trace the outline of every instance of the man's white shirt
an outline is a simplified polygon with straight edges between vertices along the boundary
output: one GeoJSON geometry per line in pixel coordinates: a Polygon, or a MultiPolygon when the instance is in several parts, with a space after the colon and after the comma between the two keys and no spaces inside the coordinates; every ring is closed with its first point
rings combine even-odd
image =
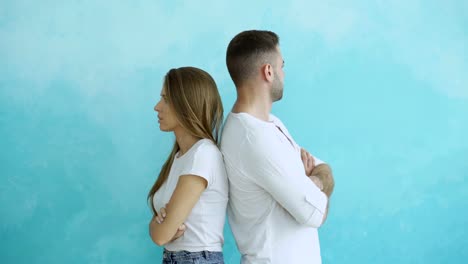
{"type": "MultiPolygon", "coordinates": [[[[223,131],[221,142],[221,150],[223,154],[229,181],[228,219],[244,264],[275,263],[321,263],[320,248],[317,229],[322,223],[326,208],[328,199],[305,174],[299,147],[292,138],[286,128],[280,120],[271,114],[269,123],[245,113],[229,113],[223,131]]],[[[317,165],[323,162],[314,157],[317,165]]]]}

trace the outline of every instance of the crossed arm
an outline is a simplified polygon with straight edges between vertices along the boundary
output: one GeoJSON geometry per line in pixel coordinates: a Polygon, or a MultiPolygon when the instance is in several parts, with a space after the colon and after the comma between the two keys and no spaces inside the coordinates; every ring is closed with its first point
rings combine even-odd
{"type": "Polygon", "coordinates": [[[157,215],[153,216],[153,217],[149,224],[149,233],[154,243],[160,246],[164,245],[171,241],[176,239],[184,233],[185,229],[184,223],[207,186],[207,181],[202,177],[194,175],[184,175],[180,176],[176,187],[169,202],[165,208],[161,208],[157,215]]]}
{"type": "MultiPolygon", "coordinates": [[[[324,192],[329,199],[331,196],[334,189],[335,184],[332,172],[330,166],[324,163],[315,166],[315,161],[313,157],[305,149],[301,149],[301,158],[303,162],[305,170],[306,175],[324,192]]],[[[325,221],[328,214],[329,204],[330,204],[330,200],[328,200],[326,212],[323,221],[325,221]]]]}
{"type": "Polygon", "coordinates": [[[251,179],[260,187],[270,194],[274,200],[282,206],[300,224],[317,228],[322,224],[328,201],[327,197],[309,178],[305,176],[304,169],[297,161],[293,161],[292,152],[286,153],[272,149],[271,143],[268,138],[255,137],[248,140],[243,146],[241,155],[247,160],[252,162],[246,162],[243,166],[245,172],[245,176],[251,179]]]}

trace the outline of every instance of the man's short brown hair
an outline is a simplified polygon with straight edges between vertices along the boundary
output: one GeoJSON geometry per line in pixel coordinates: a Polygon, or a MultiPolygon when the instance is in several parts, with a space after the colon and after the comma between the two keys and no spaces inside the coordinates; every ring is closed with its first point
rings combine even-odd
{"type": "Polygon", "coordinates": [[[274,63],[271,59],[271,54],[276,51],[279,41],[279,37],[274,32],[257,30],[252,30],[248,31],[244,31],[235,36],[230,42],[227,49],[226,60],[228,70],[232,79],[236,86],[241,85],[246,80],[253,76],[257,67],[262,63],[274,63]]]}

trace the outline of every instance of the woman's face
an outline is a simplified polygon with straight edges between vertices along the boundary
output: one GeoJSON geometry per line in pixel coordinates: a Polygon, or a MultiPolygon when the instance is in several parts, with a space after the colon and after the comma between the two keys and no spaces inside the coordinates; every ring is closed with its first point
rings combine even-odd
{"type": "Polygon", "coordinates": [[[174,131],[179,125],[179,123],[175,114],[173,107],[168,103],[165,92],[165,88],[163,87],[161,91],[161,97],[159,102],[154,106],[154,110],[158,113],[158,120],[159,126],[161,131],[174,131]]]}

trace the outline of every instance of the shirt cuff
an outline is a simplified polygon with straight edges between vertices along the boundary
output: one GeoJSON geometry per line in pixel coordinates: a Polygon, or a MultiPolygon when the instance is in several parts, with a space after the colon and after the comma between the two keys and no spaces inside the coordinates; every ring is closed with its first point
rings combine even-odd
{"type": "Polygon", "coordinates": [[[320,227],[322,223],[323,219],[326,209],[328,201],[327,197],[324,193],[320,192],[320,193],[313,195],[309,194],[305,196],[305,199],[308,204],[314,208],[312,215],[311,215],[306,223],[308,225],[316,227],[320,227]]]}

